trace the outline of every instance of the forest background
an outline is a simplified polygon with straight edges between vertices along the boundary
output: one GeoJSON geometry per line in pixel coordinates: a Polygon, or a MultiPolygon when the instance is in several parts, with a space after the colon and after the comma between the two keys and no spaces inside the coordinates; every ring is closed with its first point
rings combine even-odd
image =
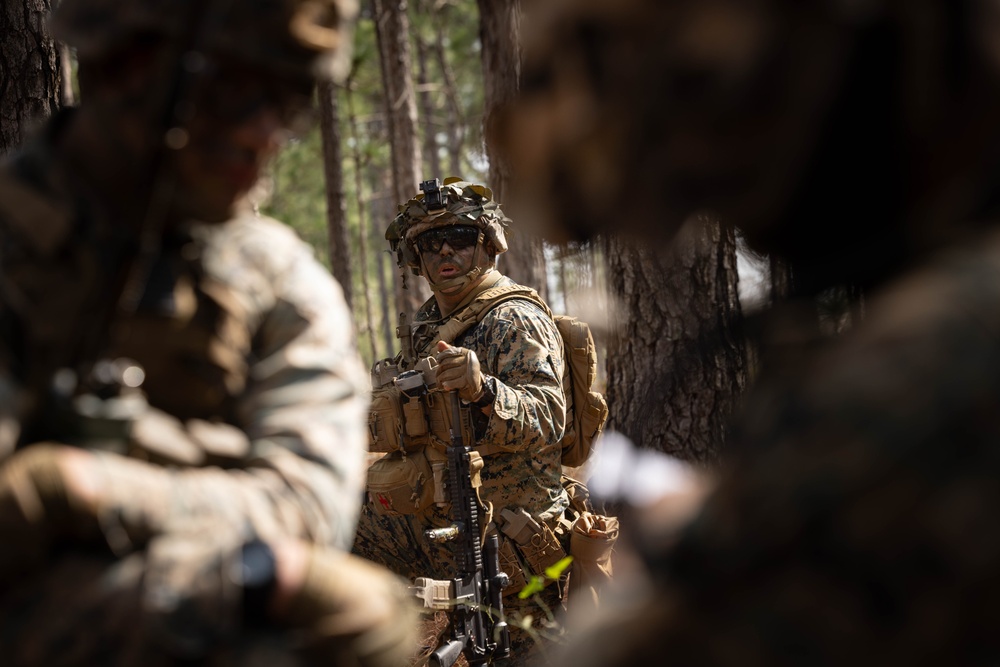
{"type": "MultiPolygon", "coordinates": [[[[503,205],[514,165],[505,164],[486,133],[496,109],[517,95],[522,29],[531,23],[534,4],[508,0],[365,0],[357,26],[351,74],[342,86],[320,85],[317,95],[318,124],[290,142],[252,195],[260,211],[294,227],[343,285],[354,314],[360,350],[367,362],[396,353],[395,330],[400,312],[412,312],[430,295],[421,279],[408,275],[407,291],[382,234],[401,203],[415,195],[420,180],[454,175],[490,185],[503,205]]],[[[742,250],[734,233],[704,214],[691,221],[668,254],[609,235],[587,244],[552,246],[534,235],[532,221],[516,216],[510,251],[501,256],[500,269],[515,280],[536,288],[556,311],[577,316],[592,324],[602,359],[599,381],[611,408],[608,426],[625,434],[640,446],[661,450],[702,465],[718,461],[727,423],[754,368],[755,346],[745,335],[748,315],[788,289],[788,276],[780,267],[742,250]]],[[[4,4],[0,12],[0,155],[14,149],[31,129],[61,106],[76,103],[72,53],[49,37],[45,20],[52,0],[22,0],[4,4]]]]}

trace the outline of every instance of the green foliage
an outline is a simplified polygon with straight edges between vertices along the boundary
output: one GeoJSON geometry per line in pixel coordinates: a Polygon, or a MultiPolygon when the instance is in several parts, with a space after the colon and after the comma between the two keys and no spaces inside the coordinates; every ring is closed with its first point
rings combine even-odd
{"type": "Polygon", "coordinates": [[[526,599],[540,592],[545,588],[546,582],[558,580],[573,561],[573,556],[567,556],[545,569],[543,575],[532,575],[531,578],[518,594],[519,599],[526,599]]]}
{"type": "MultiPolygon", "coordinates": [[[[355,320],[358,324],[360,348],[367,361],[394,353],[386,347],[384,332],[395,328],[395,321],[384,321],[382,299],[392,299],[394,264],[384,261],[386,249],[382,233],[396,207],[391,194],[390,150],[384,110],[384,96],[374,26],[371,16],[363,16],[356,28],[352,74],[339,93],[340,127],[343,161],[343,186],[347,210],[355,320]],[[361,233],[365,234],[367,273],[362,280],[361,233]],[[388,296],[380,293],[379,270],[383,271],[382,282],[388,286],[388,296]],[[361,229],[360,207],[364,207],[365,230],[361,229]],[[367,320],[370,309],[373,321],[370,331],[367,320]]],[[[463,138],[460,176],[483,180],[486,166],[482,144],[481,124],[483,104],[482,67],[479,54],[477,9],[474,0],[453,0],[449,2],[419,2],[411,5],[411,41],[416,82],[417,38],[432,48],[440,33],[445,59],[454,78],[459,109],[457,130],[463,138]]],[[[321,136],[318,126],[286,147],[270,167],[260,199],[260,211],[292,226],[316,251],[318,257],[329,267],[326,205],[321,136]]],[[[436,57],[430,57],[427,70],[433,110],[431,122],[444,172],[448,170],[447,150],[449,99],[444,86],[444,73],[436,57]]],[[[418,133],[424,133],[426,125],[418,121],[418,133]]],[[[427,177],[452,175],[427,173],[427,177]]]]}

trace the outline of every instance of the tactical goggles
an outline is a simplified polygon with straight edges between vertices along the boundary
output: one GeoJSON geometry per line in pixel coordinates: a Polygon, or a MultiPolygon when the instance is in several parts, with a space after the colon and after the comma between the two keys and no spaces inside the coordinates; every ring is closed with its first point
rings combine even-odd
{"type": "Polygon", "coordinates": [[[440,251],[446,241],[450,248],[456,251],[475,246],[480,240],[481,232],[477,227],[462,225],[451,226],[434,228],[420,234],[414,239],[414,244],[420,253],[436,253],[440,251]]]}

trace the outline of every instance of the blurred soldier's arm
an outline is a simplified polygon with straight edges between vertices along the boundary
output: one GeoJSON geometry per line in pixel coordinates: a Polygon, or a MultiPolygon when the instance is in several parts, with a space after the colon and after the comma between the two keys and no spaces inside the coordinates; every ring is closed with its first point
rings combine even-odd
{"type": "MultiPolygon", "coordinates": [[[[365,443],[363,429],[365,375],[356,354],[350,321],[340,289],[313,257],[310,250],[287,230],[276,231],[217,245],[221,259],[215,262],[209,251],[205,266],[230,266],[232,296],[246,312],[253,339],[245,390],[235,393],[235,417],[249,440],[249,453],[237,467],[170,469],[117,455],[53,446],[32,453],[28,475],[11,476],[37,488],[27,495],[42,495],[42,511],[29,515],[22,502],[16,503],[22,521],[49,524],[44,531],[77,530],[98,518],[109,542],[117,535],[121,548],[139,545],[159,533],[183,529],[193,520],[211,519],[246,527],[247,532],[266,538],[292,537],[345,548],[351,541],[358,511],[365,443]],[[55,519],[68,513],[68,523],[55,519]]],[[[164,429],[153,429],[146,437],[178,437],[164,429]]],[[[21,458],[35,447],[13,457],[21,458]]]]}
{"type": "Polygon", "coordinates": [[[249,439],[250,454],[240,470],[193,469],[174,472],[164,493],[171,511],[161,511],[154,502],[150,508],[134,509],[133,489],[103,494],[97,501],[103,512],[119,513],[129,531],[154,533],[179,527],[192,518],[209,513],[224,521],[251,526],[260,537],[289,536],[346,548],[353,537],[362,486],[365,442],[366,374],[357,356],[352,323],[341,291],[327,271],[313,258],[311,249],[286,228],[261,222],[239,227],[207,244],[204,261],[207,271],[226,283],[248,313],[252,342],[245,390],[235,393],[235,418],[249,439]]]}
{"type": "MultiPolygon", "coordinates": [[[[469,347],[485,351],[478,358],[481,373],[479,399],[475,402],[489,418],[477,428],[477,446],[487,450],[516,452],[531,448],[539,444],[550,445],[561,441],[566,425],[566,402],[561,380],[564,366],[561,339],[553,321],[534,305],[519,301],[511,301],[494,308],[464,341],[469,347]]],[[[469,375],[462,369],[453,374],[458,376],[469,375]]],[[[458,385],[445,385],[460,390],[458,385]]]]}

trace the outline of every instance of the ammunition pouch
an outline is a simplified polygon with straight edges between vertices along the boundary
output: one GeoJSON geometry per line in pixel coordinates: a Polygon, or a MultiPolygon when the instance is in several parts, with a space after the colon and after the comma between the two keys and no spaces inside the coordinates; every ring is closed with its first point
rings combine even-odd
{"type": "Polygon", "coordinates": [[[401,394],[395,386],[391,384],[373,391],[371,401],[369,417],[369,448],[371,452],[385,453],[396,452],[402,450],[402,441],[401,428],[403,423],[401,394]]]}
{"type": "MultiPolygon", "coordinates": [[[[419,361],[411,371],[403,372],[386,360],[377,363],[372,371],[373,388],[369,419],[370,451],[385,453],[400,451],[413,453],[430,446],[444,451],[451,441],[451,418],[446,393],[436,390],[436,361],[432,356],[419,361]]],[[[462,410],[463,442],[473,442],[473,429],[467,410],[462,410]]]]}
{"type": "MultiPolygon", "coordinates": [[[[393,452],[373,463],[368,469],[367,486],[368,503],[377,515],[402,516],[424,513],[433,505],[444,508],[448,505],[445,492],[447,476],[447,460],[445,454],[435,448],[426,447],[409,454],[401,451],[393,452]]],[[[483,467],[483,458],[473,450],[470,454],[471,479],[473,488],[478,489],[481,485],[481,471],[483,467]]]]}
{"type": "Polygon", "coordinates": [[[504,595],[517,594],[524,586],[523,582],[519,587],[514,575],[515,571],[521,579],[525,579],[522,569],[533,575],[541,575],[550,567],[566,557],[567,553],[556,534],[548,525],[535,519],[523,509],[504,508],[495,518],[495,522],[501,534],[509,539],[501,540],[500,557],[502,566],[509,560],[519,561],[517,567],[504,570],[511,579],[511,585],[504,590],[504,595]],[[518,556],[512,559],[510,553],[505,553],[505,545],[518,556]]]}

